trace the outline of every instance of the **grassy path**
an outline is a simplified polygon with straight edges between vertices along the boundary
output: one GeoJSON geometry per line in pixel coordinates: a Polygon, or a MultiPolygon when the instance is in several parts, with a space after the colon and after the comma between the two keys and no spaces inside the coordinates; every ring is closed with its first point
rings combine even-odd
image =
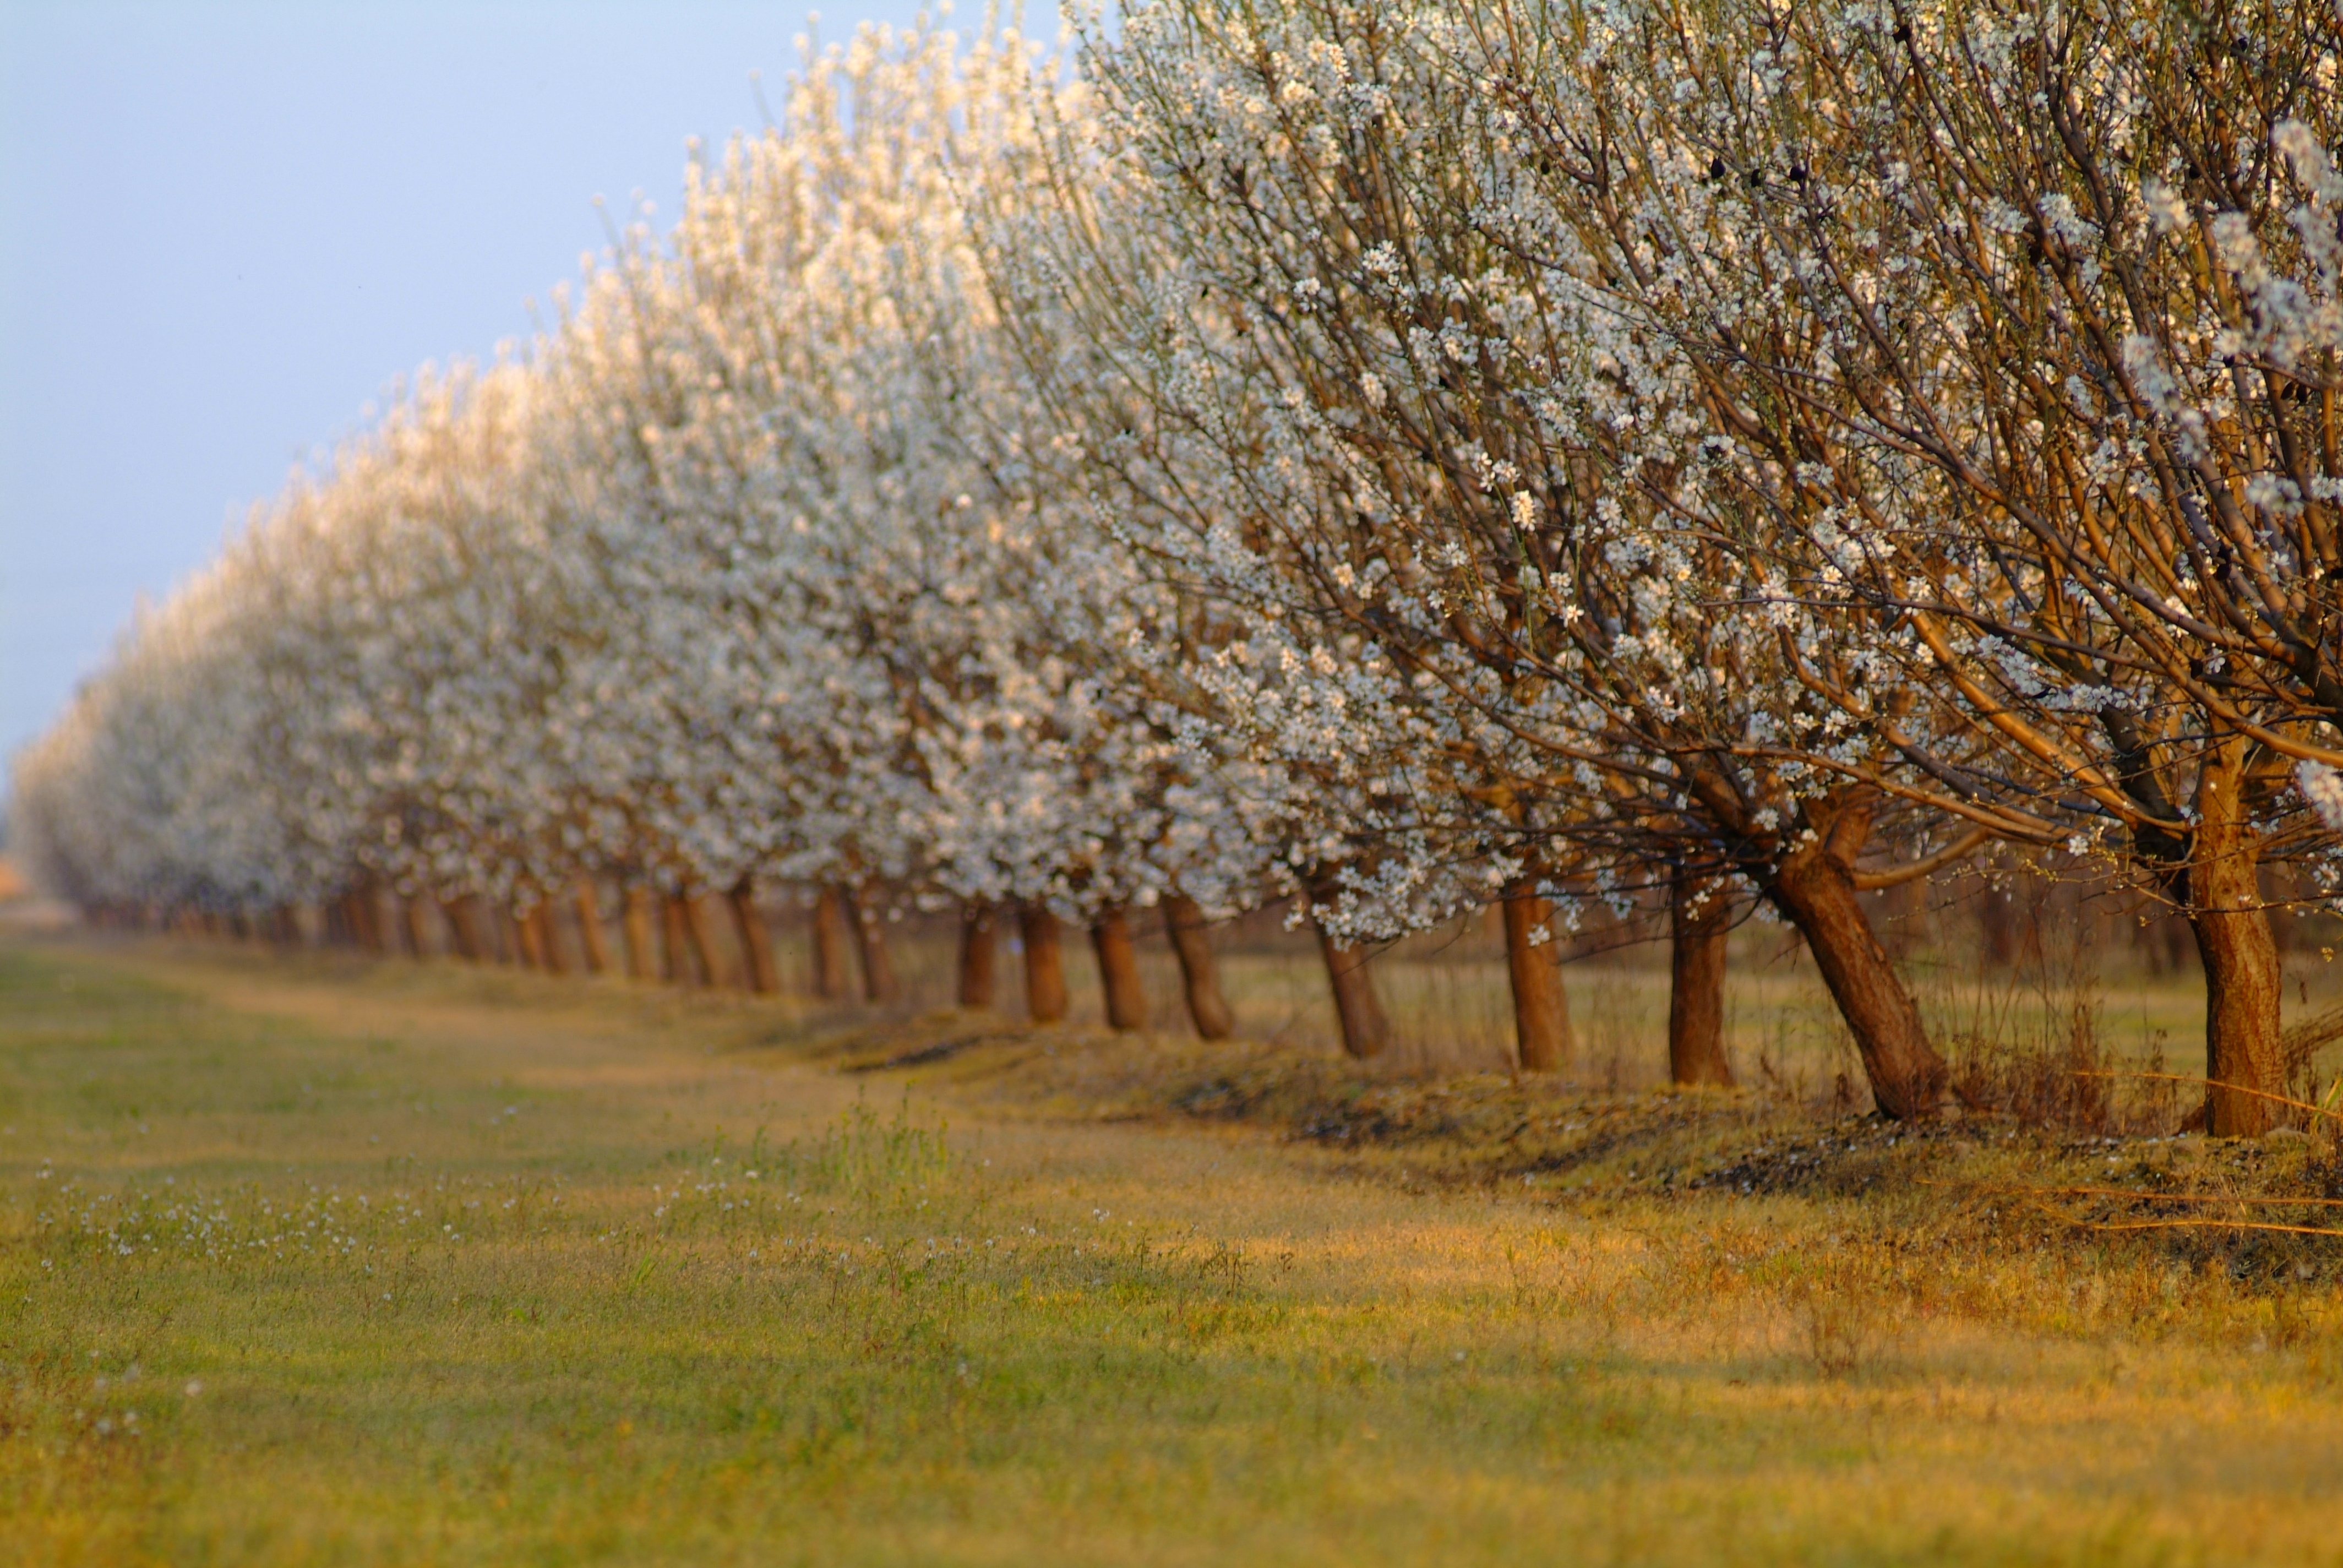
{"type": "Polygon", "coordinates": [[[1247,1133],[1051,1120],[940,1087],[820,1070],[789,1010],[442,970],[357,968],[0,938],[0,1563],[2343,1563],[2343,1359],[2331,1287],[2268,1302],[2140,1267],[2034,1275],[2023,1313],[1961,1293],[2016,1264],[1896,1251],[1855,1212],[1785,1203],[1575,1210],[1353,1180],[1247,1133]]]}

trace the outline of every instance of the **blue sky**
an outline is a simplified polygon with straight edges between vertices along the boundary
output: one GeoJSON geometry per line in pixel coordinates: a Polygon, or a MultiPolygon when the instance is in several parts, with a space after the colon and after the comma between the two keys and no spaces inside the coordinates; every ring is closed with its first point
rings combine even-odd
{"type": "MultiPolygon", "coordinates": [[[[157,597],[212,554],[248,505],[273,493],[297,458],[357,427],[390,380],[424,361],[490,354],[603,237],[595,196],[622,218],[638,189],[672,216],[689,136],[716,139],[759,122],[750,73],[776,89],[793,65],[809,8],[801,3],[432,0],[127,4],[114,0],[0,0],[0,759],[38,733],[104,653],[141,593],[157,597]]],[[[909,22],[917,0],[857,0],[823,8],[819,35],[842,39],[860,19],[909,22]]],[[[1028,14],[1054,30],[1054,6],[1043,0],[1028,14]]],[[[973,26],[981,6],[963,2],[956,24],[973,26]]]]}

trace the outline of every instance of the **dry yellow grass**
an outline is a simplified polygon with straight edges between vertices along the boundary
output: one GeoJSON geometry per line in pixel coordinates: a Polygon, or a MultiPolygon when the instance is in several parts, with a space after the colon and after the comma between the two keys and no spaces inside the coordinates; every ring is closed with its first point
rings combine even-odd
{"type": "MultiPolygon", "coordinates": [[[[2343,1312],[2329,1253],[2077,1235],[1911,1181],[1930,1171],[2062,1179],[2104,1154],[1985,1128],[1896,1143],[1750,1095],[1686,1099],[1380,1078],[1267,1051],[923,1020],[871,1029],[773,1005],[417,967],[15,937],[0,945],[0,1559],[25,1563],[1509,1562],[2342,1563],[2343,1312]],[[1750,1191],[1688,1181],[1738,1160],[1761,1177],[1750,1191]],[[1779,1159],[1785,1138],[1831,1159],[1818,1180],[1779,1159]],[[840,1072],[942,1045],[918,1069],[840,1072]]],[[[2237,1180],[2235,1154],[2197,1141],[2117,1151],[2125,1180],[2157,1164],[2237,1180]]],[[[2318,1155],[2288,1143],[2253,1155],[2300,1180],[2318,1155]]]]}

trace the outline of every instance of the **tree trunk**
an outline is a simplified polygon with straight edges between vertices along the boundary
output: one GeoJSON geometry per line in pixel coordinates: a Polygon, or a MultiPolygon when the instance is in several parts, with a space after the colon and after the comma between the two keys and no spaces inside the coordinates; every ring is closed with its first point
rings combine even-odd
{"type": "Polygon", "coordinates": [[[560,946],[558,928],[552,903],[541,900],[530,910],[528,919],[536,929],[543,969],[547,973],[558,976],[568,974],[568,965],[560,946]]]}
{"type": "Polygon", "coordinates": [[[2007,969],[2016,963],[2018,954],[2018,943],[2016,927],[2016,916],[2012,893],[1987,881],[1985,885],[1978,911],[1986,961],[1996,969],[2007,969]]]}
{"type": "Polygon", "coordinates": [[[402,900],[403,927],[407,951],[418,962],[431,956],[431,943],[426,929],[423,901],[419,897],[402,900]]]}
{"type": "Polygon", "coordinates": [[[867,1001],[873,1003],[890,1003],[899,999],[900,990],[891,961],[891,954],[886,940],[885,924],[877,910],[872,907],[868,888],[850,901],[867,1001]]]}
{"type": "Polygon", "coordinates": [[[843,1000],[849,993],[847,949],[850,941],[844,893],[837,887],[825,885],[820,890],[813,913],[812,930],[816,995],[824,1000],[843,1000]]]}
{"type": "Polygon", "coordinates": [[[1362,1060],[1378,1055],[1390,1045],[1390,1027],[1373,986],[1369,950],[1364,945],[1342,944],[1321,924],[1317,929],[1346,1053],[1362,1060]]]}
{"type": "Polygon", "coordinates": [[[650,890],[637,884],[628,884],[622,891],[621,926],[629,979],[639,982],[653,982],[660,979],[662,967],[659,960],[653,920],[653,898],[650,890]]]}
{"type": "Polygon", "coordinates": [[[1147,1020],[1147,1008],[1134,946],[1124,910],[1119,906],[1109,906],[1100,910],[1091,926],[1091,937],[1099,968],[1108,1024],[1113,1030],[1127,1032],[1144,1030],[1147,1020]]]}
{"type": "Polygon", "coordinates": [[[512,917],[523,967],[543,970],[548,965],[540,904],[525,912],[516,912],[512,917]]]}
{"type": "Polygon", "coordinates": [[[1775,867],[1765,895],[1798,928],[1857,1046],[1875,1102],[1883,1113],[1900,1121],[1933,1116],[1941,1106],[1949,1075],[1946,1065],[1928,1040],[1917,1010],[1871,927],[1855,886],[1853,862],[1868,835],[1875,801],[1868,794],[1849,794],[1809,804],[1801,817],[1814,831],[1775,867]]]}
{"type": "Polygon", "coordinates": [[[440,909],[457,956],[464,961],[477,964],[483,960],[484,941],[478,927],[477,910],[472,907],[469,894],[440,900],[440,909]]]}
{"type": "Polygon", "coordinates": [[[354,928],[359,946],[370,955],[381,956],[387,948],[381,924],[379,900],[373,890],[369,887],[360,889],[350,895],[354,928]]]}
{"type": "Polygon", "coordinates": [[[718,938],[715,923],[705,895],[692,894],[683,897],[682,902],[689,942],[704,984],[711,988],[721,988],[730,983],[730,973],[718,938]]]}
{"type": "Polygon", "coordinates": [[[1217,1040],[1228,1037],[1233,1030],[1232,1012],[1220,987],[1215,957],[1209,940],[1208,924],[1200,907],[1194,900],[1174,894],[1164,901],[1166,931],[1180,962],[1189,1013],[1201,1039],[1217,1040]]]}
{"type": "Polygon", "coordinates": [[[611,958],[599,912],[598,890],[591,878],[579,878],[573,886],[573,900],[580,931],[586,963],[589,972],[598,975],[608,973],[612,968],[611,958]]]}
{"type": "Polygon", "coordinates": [[[769,932],[756,903],[751,879],[744,874],[725,897],[744,960],[745,984],[755,993],[768,995],[778,993],[779,987],[769,932]]]}
{"type": "Polygon", "coordinates": [[[1733,1079],[1723,1044],[1724,993],[1732,911],[1725,880],[1679,871],[1670,884],[1672,970],[1668,1044],[1672,1081],[1678,1085],[1732,1085],[1733,1079]]]}
{"type": "Polygon", "coordinates": [[[1063,969],[1060,927],[1056,917],[1044,904],[1034,902],[1024,905],[1020,912],[1029,1015],[1035,1023],[1052,1023],[1063,1020],[1070,1007],[1063,969]]]}
{"type": "Polygon", "coordinates": [[[519,928],[508,906],[498,903],[493,906],[495,921],[498,930],[499,961],[508,964],[521,964],[528,960],[521,940],[519,928]]]}
{"type": "Polygon", "coordinates": [[[1502,904],[1516,1031],[1518,1065],[1523,1072],[1560,1071],[1573,1055],[1573,1039],[1557,946],[1552,939],[1550,901],[1536,893],[1533,880],[1523,878],[1507,889],[1502,904]]]}
{"type": "Polygon", "coordinates": [[[664,960],[663,975],[669,983],[687,988],[704,983],[704,980],[695,967],[689,917],[684,898],[668,894],[661,899],[662,930],[664,960]]]}
{"type": "Polygon", "coordinates": [[[2244,795],[2248,740],[2225,737],[2201,762],[2197,825],[2188,869],[2189,918],[2205,972],[2207,1005],[2207,1131],[2217,1137],[2257,1136],[2278,1124],[2283,1106],[2260,1095],[2285,1093],[2285,1061],[2280,1031],[2282,981],[2279,954],[2259,894],[2258,873],[2258,839],[2247,823],[2244,795]]]}
{"type": "Polygon", "coordinates": [[[982,1010],[990,1008],[994,995],[996,932],[992,909],[984,900],[968,900],[963,905],[960,939],[957,1005],[963,1009],[982,1010]]]}

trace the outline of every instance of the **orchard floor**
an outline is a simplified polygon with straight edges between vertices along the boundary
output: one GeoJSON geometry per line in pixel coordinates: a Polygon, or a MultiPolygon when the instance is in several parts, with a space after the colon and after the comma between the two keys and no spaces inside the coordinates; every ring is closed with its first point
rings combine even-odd
{"type": "Polygon", "coordinates": [[[1980,1201],[1996,1171],[2238,1174],[2266,1156],[2199,1140],[2107,1151],[1976,1127],[1953,1136],[1784,1121],[1746,1098],[1547,1094],[1503,1082],[1367,1081],[1322,1061],[1286,1075],[1262,1051],[928,1019],[877,1027],[767,1004],[468,972],[22,932],[0,935],[0,1561],[11,1563],[2343,1563],[2343,1313],[2333,1241],[2090,1237],[1980,1201]]]}

